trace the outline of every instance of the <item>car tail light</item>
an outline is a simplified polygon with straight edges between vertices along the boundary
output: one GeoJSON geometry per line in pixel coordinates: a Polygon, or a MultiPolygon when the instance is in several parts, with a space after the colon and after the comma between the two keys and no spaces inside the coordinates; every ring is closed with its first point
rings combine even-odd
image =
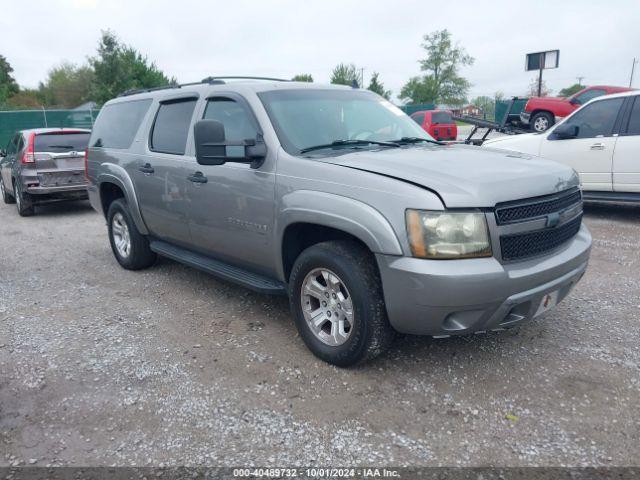
{"type": "Polygon", "coordinates": [[[88,149],[87,147],[84,151],[84,175],[86,180],[89,181],[88,168],[88,149]]]}
{"type": "Polygon", "coordinates": [[[34,150],[35,138],[35,134],[33,131],[29,136],[27,144],[20,163],[26,164],[35,162],[35,154],[34,150]]]}

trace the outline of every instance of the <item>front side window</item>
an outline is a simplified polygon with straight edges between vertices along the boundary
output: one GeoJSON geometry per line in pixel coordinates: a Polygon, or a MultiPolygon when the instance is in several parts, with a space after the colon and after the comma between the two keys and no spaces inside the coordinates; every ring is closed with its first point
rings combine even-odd
{"type": "Polygon", "coordinates": [[[640,96],[636,96],[634,102],[632,110],[631,109],[626,135],[640,135],[640,96]]]}
{"type": "Polygon", "coordinates": [[[368,91],[347,89],[300,89],[264,91],[259,94],[283,147],[288,153],[296,155],[311,147],[328,144],[338,141],[364,141],[387,142],[405,137],[416,137],[427,140],[433,139],[414,121],[397,107],[386,100],[368,91]]]}
{"type": "Polygon", "coordinates": [[[184,155],[190,126],[197,99],[184,100],[167,102],[161,104],[157,113],[151,136],[150,149],[156,152],[180,155],[184,155]]]}
{"type": "Polygon", "coordinates": [[[576,138],[593,138],[599,136],[608,136],[612,135],[615,122],[620,109],[624,100],[622,97],[609,100],[601,100],[586,106],[571,117],[566,122],[567,126],[578,126],[578,134],[576,138]]]}
{"type": "Polygon", "coordinates": [[[425,113],[417,113],[411,116],[411,118],[419,125],[422,125],[424,122],[425,117],[425,113]]]}
{"type": "Polygon", "coordinates": [[[225,134],[226,140],[233,141],[240,141],[248,139],[256,139],[258,132],[254,121],[251,114],[244,105],[230,98],[224,97],[216,97],[208,100],[203,118],[222,122],[225,128],[225,134]]]}

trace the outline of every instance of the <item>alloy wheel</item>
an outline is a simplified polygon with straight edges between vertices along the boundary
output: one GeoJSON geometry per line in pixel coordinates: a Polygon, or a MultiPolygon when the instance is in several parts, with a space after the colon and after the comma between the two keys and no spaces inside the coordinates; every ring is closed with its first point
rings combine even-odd
{"type": "Polygon", "coordinates": [[[131,240],[128,226],[123,216],[120,212],[116,212],[112,219],[112,233],[115,246],[121,257],[126,258],[130,255],[131,249],[131,240]]]}
{"type": "Polygon", "coordinates": [[[344,344],[352,334],[354,323],[354,316],[352,299],[346,286],[337,274],[325,268],[316,268],[307,274],[302,284],[301,295],[301,301],[303,314],[309,328],[314,335],[325,344],[331,346],[338,346],[344,344]]]}

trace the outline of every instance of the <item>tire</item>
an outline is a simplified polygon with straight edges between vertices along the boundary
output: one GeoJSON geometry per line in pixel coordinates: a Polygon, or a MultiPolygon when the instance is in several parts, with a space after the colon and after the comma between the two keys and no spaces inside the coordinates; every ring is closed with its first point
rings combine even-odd
{"type": "Polygon", "coordinates": [[[531,118],[530,122],[531,130],[539,133],[543,132],[549,129],[554,123],[554,118],[550,113],[546,112],[538,112],[531,118]]]}
{"type": "Polygon", "coordinates": [[[148,239],[138,231],[124,199],[117,199],[111,203],[107,214],[108,234],[112,250],[116,259],[121,266],[128,270],[138,270],[150,267],[155,263],[157,256],[150,248],[148,239]]]}
{"type": "Polygon", "coordinates": [[[383,353],[393,341],[395,333],[388,321],[380,277],[373,255],[358,243],[346,239],[319,243],[304,250],[295,261],[290,277],[290,305],[299,334],[312,353],[328,363],[341,367],[346,367],[369,360],[383,353]],[[311,290],[303,289],[303,285],[312,286],[313,294],[305,294],[311,290]],[[342,319],[343,325],[341,330],[336,319],[342,319]],[[317,316],[311,316],[312,312],[321,311],[317,316]],[[318,323],[320,327],[312,328],[313,323],[318,323]],[[324,290],[316,288],[324,283],[324,290]],[[322,272],[328,272],[328,281],[322,272]],[[350,309],[351,313],[350,320],[347,315],[350,309]],[[313,318],[316,322],[306,319],[313,318]]]}
{"type": "Polygon", "coordinates": [[[21,183],[18,179],[14,183],[14,189],[16,204],[17,209],[20,216],[24,217],[33,216],[35,213],[35,208],[29,194],[25,192],[23,192],[21,183]]]}
{"type": "Polygon", "coordinates": [[[3,179],[0,176],[0,192],[2,196],[3,200],[5,204],[12,204],[16,203],[15,198],[9,194],[6,190],[3,179]]]}

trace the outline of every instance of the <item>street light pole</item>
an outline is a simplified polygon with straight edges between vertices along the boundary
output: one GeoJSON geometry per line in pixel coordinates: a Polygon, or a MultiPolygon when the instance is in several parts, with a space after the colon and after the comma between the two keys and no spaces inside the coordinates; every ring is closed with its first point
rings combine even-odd
{"type": "Polygon", "coordinates": [[[633,87],[632,86],[633,79],[635,67],[636,63],[638,63],[638,59],[637,61],[635,57],[633,59],[631,72],[629,84],[629,88],[633,87]]]}

